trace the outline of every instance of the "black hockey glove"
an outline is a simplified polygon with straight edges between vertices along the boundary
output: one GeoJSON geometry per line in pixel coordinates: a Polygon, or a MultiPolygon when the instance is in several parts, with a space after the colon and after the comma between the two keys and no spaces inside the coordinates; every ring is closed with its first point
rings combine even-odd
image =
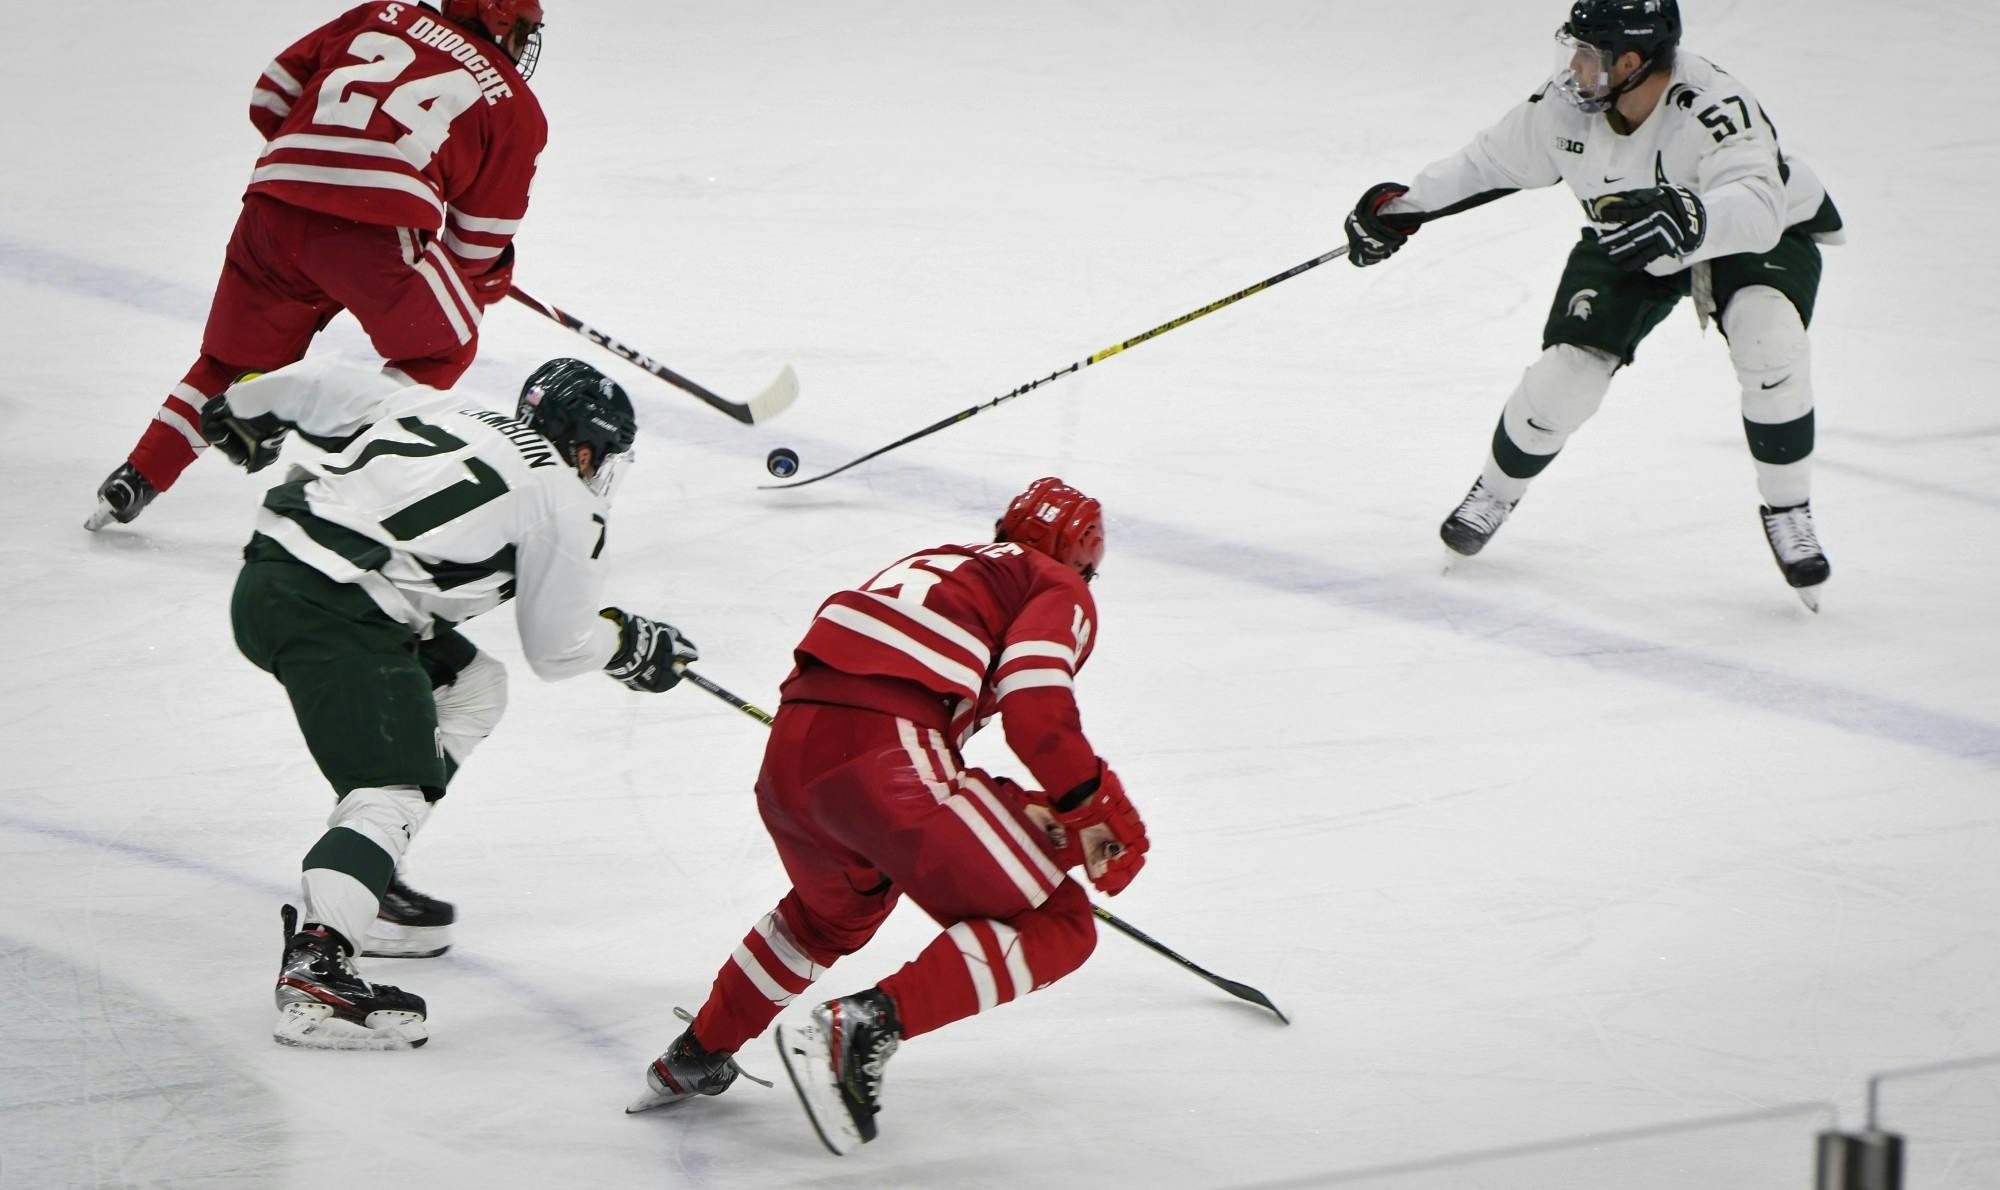
{"type": "Polygon", "coordinates": [[[247,419],[238,416],[229,408],[225,395],[218,395],[205,402],[200,414],[200,429],[205,439],[234,463],[252,473],[262,470],[276,460],[291,425],[268,413],[247,419]]]}
{"type": "Polygon", "coordinates": [[[1408,188],[1400,183],[1386,182],[1368,188],[1344,222],[1349,246],[1348,261],[1356,267],[1365,267],[1381,263],[1398,251],[1417,228],[1417,222],[1411,217],[1384,216],[1379,212],[1382,206],[1406,193],[1408,188]]]}
{"type": "Polygon", "coordinates": [[[1699,249],[1705,239],[1707,218],[1704,204],[1694,192],[1675,184],[1603,195],[1585,204],[1591,220],[1618,225],[1611,230],[1598,233],[1598,243],[1606,249],[1612,260],[1628,272],[1637,271],[1662,256],[1684,257],[1699,249]]]}
{"type": "Polygon", "coordinates": [[[681,668],[699,659],[698,649],[671,625],[612,608],[604,608],[600,614],[620,627],[620,647],[603,669],[608,675],[633,690],[656,693],[672,689],[681,679],[681,668]]]}

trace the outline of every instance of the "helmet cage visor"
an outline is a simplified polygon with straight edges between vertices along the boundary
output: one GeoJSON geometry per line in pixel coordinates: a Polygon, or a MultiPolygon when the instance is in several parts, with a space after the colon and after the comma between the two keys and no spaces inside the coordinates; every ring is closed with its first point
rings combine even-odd
{"type": "Polygon", "coordinates": [[[507,40],[510,44],[507,48],[511,50],[516,43],[519,48],[513,55],[517,71],[524,81],[533,77],[542,48],[542,34],[540,25],[528,21],[524,18],[517,21],[507,40]]]}
{"type": "Polygon", "coordinates": [[[1620,53],[1614,48],[1596,45],[1577,38],[1566,23],[1556,34],[1557,89],[1562,98],[1581,111],[1594,114],[1609,110],[1619,94],[1612,81],[1612,72],[1620,53]]]}
{"type": "Polygon", "coordinates": [[[612,501],[628,466],[635,455],[635,451],[629,448],[593,461],[593,474],[583,481],[592,492],[608,504],[612,501]]]}

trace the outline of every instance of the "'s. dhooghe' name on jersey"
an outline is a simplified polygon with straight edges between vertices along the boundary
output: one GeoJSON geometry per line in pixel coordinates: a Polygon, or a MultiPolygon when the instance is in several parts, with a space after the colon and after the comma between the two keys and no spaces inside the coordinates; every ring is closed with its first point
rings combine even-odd
{"type": "MultiPolygon", "coordinates": [[[[511,87],[502,74],[483,54],[477,44],[468,40],[449,25],[428,16],[418,16],[404,32],[411,39],[421,44],[428,45],[453,58],[474,78],[486,103],[490,106],[513,95],[511,87]]],[[[391,3],[382,18],[392,24],[398,24],[405,5],[391,3]]]]}

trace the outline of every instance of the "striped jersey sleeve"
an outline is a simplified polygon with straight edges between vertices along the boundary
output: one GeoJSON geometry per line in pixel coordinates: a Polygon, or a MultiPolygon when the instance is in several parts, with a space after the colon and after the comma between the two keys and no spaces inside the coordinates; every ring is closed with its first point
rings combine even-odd
{"type": "Polygon", "coordinates": [[[254,84],[251,94],[249,115],[253,125],[267,142],[276,136],[281,125],[292,113],[294,106],[304,95],[304,80],[310,79],[317,71],[318,46],[327,31],[321,28],[291,46],[266,65],[254,84]]]}
{"type": "Polygon", "coordinates": [[[1033,591],[1011,623],[1002,644],[991,687],[993,709],[1000,714],[1009,748],[1029,768],[1042,788],[1058,796],[1099,775],[1098,757],[1084,734],[1074,694],[1074,676],[1093,646],[1095,611],[1087,588],[1073,572],[1056,565],[1053,573],[1033,591]]]}

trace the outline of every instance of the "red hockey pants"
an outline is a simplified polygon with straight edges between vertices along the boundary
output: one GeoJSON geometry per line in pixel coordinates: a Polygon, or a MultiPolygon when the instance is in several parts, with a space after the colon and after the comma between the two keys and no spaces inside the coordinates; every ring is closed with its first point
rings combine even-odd
{"type": "Polygon", "coordinates": [[[974,769],[964,769],[943,733],[880,712],[808,703],[785,703],[779,711],[756,788],[761,814],[794,886],[773,911],[757,922],[719,973],[693,1027],[698,1040],[711,1051],[733,1052],[759,1033],[838,958],[856,951],[870,939],[903,894],[946,928],[918,957],[879,984],[895,1001],[904,1036],[915,1036],[1048,985],[1082,965],[1095,945],[1095,923],[1084,891],[1055,866],[1053,846],[1025,813],[1019,788],[974,769]]]}
{"type": "Polygon", "coordinates": [[[262,195],[248,195],[231,238],[206,325],[201,356],[167,398],[129,459],[156,488],[164,492],[207,444],[199,431],[199,407],[247,371],[271,371],[302,358],[314,336],[342,309],[352,312],[382,357],[420,383],[448,389],[471,363],[476,352],[480,310],[442,246],[409,229],[363,224],[293,206],[262,195]]]}

